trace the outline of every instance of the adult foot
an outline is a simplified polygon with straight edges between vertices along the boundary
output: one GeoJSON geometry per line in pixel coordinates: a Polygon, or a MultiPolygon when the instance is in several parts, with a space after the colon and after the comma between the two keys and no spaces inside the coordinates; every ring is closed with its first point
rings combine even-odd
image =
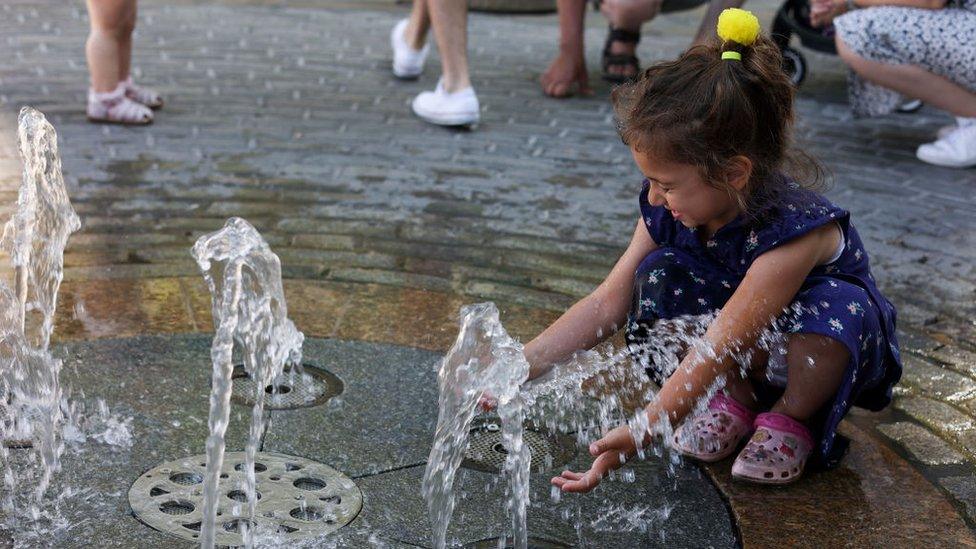
{"type": "Polygon", "coordinates": [[[976,166],[976,124],[960,125],[937,141],[919,146],[916,153],[918,158],[924,162],[944,167],[963,168],[976,166]]]}
{"type": "Polygon", "coordinates": [[[443,87],[443,83],[439,81],[435,90],[431,92],[423,92],[414,99],[412,107],[415,114],[426,121],[434,124],[446,126],[468,126],[478,123],[480,116],[480,105],[473,88],[469,86],[463,89],[448,93],[443,87]]]}
{"type": "Polygon", "coordinates": [[[584,58],[580,55],[560,52],[540,78],[540,82],[543,92],[550,97],[560,98],[572,96],[575,92],[584,95],[589,95],[593,93],[588,84],[588,75],[584,58]]]}
{"type": "Polygon", "coordinates": [[[134,101],[125,96],[125,88],[123,83],[119,83],[118,87],[111,92],[99,93],[89,90],[88,98],[87,113],[88,120],[93,122],[129,125],[146,125],[153,122],[153,114],[150,108],[134,101]]]}
{"type": "Polygon", "coordinates": [[[429,49],[429,45],[425,43],[421,49],[417,50],[412,47],[405,34],[409,23],[409,19],[403,19],[397,23],[391,31],[390,40],[393,56],[392,71],[395,76],[402,79],[416,79],[421,75],[429,49]]]}

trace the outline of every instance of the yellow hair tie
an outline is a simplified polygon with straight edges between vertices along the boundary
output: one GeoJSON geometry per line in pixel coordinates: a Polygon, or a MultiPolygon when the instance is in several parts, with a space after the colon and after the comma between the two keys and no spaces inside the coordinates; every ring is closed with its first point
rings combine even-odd
{"type": "Polygon", "coordinates": [[[742,57],[740,52],[732,51],[722,51],[722,60],[736,60],[741,61],[742,57]]]}
{"type": "Polygon", "coordinates": [[[734,42],[744,46],[749,46],[754,43],[760,32],[760,24],[758,18],[753,14],[746,10],[735,8],[730,8],[724,10],[719,17],[717,25],[717,34],[724,42],[734,42]]]}

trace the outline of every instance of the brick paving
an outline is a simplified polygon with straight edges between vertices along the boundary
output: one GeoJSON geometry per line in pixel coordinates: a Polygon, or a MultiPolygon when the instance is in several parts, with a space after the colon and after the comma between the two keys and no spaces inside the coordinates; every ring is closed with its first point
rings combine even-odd
{"type": "MultiPolygon", "coordinates": [[[[169,101],[151,128],[92,126],[84,120],[86,14],[78,2],[6,0],[0,12],[0,172],[0,214],[9,215],[20,174],[15,148],[15,115],[21,105],[30,104],[45,112],[60,131],[64,170],[85,228],[71,239],[66,259],[68,280],[131,279],[198,275],[187,251],[197,237],[220,226],[227,216],[240,215],[254,223],[281,257],[287,277],[448,291],[476,300],[495,299],[552,311],[561,310],[598,284],[623,248],[634,223],[639,175],[614,133],[606,86],[596,81],[596,97],[555,101],[542,96],[535,81],[555,48],[555,16],[471,16],[470,47],[474,82],[483,106],[482,123],[474,132],[445,130],[424,124],[410,115],[408,103],[417,92],[432,87],[438,66],[435,56],[420,82],[398,82],[388,72],[387,31],[406,9],[382,2],[141,2],[134,63],[142,80],[159,88],[169,101]]],[[[916,162],[913,150],[950,119],[934,110],[869,120],[852,120],[845,103],[845,73],[837,58],[806,52],[812,71],[799,96],[798,139],[805,149],[822,159],[835,177],[831,198],[850,210],[869,250],[877,278],[899,310],[907,368],[894,409],[877,416],[859,414],[855,420],[873,425],[974,518],[976,449],[976,171],[941,169],[916,162]]],[[[676,56],[697,27],[697,12],[664,16],[646,29],[640,52],[644,61],[676,56]]],[[[587,29],[588,55],[593,79],[605,28],[601,19],[590,16],[587,29]]],[[[763,21],[770,21],[775,2],[751,2],[763,21]]]]}

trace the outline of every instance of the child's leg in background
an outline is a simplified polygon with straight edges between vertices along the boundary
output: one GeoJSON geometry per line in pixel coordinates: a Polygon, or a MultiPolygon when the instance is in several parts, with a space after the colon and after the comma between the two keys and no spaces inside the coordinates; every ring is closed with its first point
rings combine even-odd
{"type": "Polygon", "coordinates": [[[87,0],[91,23],[90,32],[86,45],[86,53],[91,79],[91,87],[96,92],[102,93],[114,91],[122,79],[121,72],[122,49],[126,42],[131,49],[131,28],[126,27],[128,19],[135,9],[135,0],[87,0]]]}
{"type": "Polygon", "coordinates": [[[132,48],[132,36],[136,25],[137,11],[137,0],[132,0],[127,7],[127,13],[120,32],[119,45],[120,60],[119,67],[119,81],[125,81],[130,75],[132,48]]]}

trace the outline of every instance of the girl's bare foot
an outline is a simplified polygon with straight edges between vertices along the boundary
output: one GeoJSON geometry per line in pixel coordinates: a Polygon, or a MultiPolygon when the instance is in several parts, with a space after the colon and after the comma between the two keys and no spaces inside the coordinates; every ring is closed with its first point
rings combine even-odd
{"type": "Polygon", "coordinates": [[[592,95],[588,82],[588,75],[584,58],[580,55],[560,52],[540,78],[541,87],[544,93],[549,96],[559,98],[569,97],[576,93],[583,95],[592,95]]]}

